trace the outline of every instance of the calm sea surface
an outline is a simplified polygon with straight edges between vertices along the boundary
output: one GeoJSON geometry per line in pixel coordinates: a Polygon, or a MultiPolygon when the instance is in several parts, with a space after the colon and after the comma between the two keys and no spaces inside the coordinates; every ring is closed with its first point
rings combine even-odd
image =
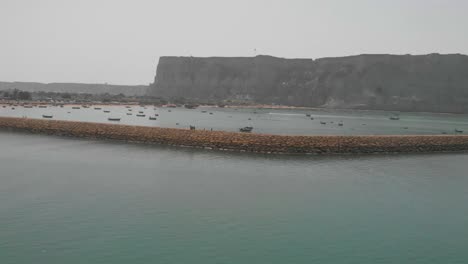
{"type": "Polygon", "coordinates": [[[99,110],[92,108],[72,109],[72,106],[39,108],[24,108],[20,106],[13,108],[9,107],[0,107],[0,116],[26,117],[33,118],[42,118],[42,114],[53,115],[53,119],[62,120],[72,120],[93,122],[127,124],[134,125],[188,128],[191,124],[198,129],[236,131],[245,126],[253,126],[256,133],[304,135],[333,135],[406,134],[456,134],[455,129],[468,133],[468,115],[416,113],[399,113],[400,120],[392,120],[388,118],[397,113],[377,111],[301,110],[260,109],[200,108],[191,110],[182,108],[156,108],[150,107],[144,108],[137,106],[128,109],[123,106],[104,106],[99,110]],[[121,118],[120,122],[107,121],[109,117],[121,118]],[[157,120],[149,120],[150,116],[158,114],[157,120]],[[141,110],[146,117],[136,117],[141,110]],[[104,110],[111,112],[106,114],[104,110]],[[311,117],[305,116],[310,113],[311,117]]]}
{"type": "Polygon", "coordinates": [[[139,145],[4,132],[0,133],[0,263],[199,263],[305,263],[468,263],[468,154],[393,155],[363,156],[290,156],[256,155],[139,145]]]}

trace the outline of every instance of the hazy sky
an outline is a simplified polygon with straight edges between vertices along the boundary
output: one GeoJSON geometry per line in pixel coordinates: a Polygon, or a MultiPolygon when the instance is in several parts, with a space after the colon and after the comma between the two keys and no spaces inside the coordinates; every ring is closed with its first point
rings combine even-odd
{"type": "Polygon", "coordinates": [[[298,57],[313,58],[371,53],[419,54],[432,53],[468,53],[468,0],[251,0],[18,0],[0,0],[0,81],[77,82],[127,84],[148,84],[153,80],[159,56],[171,55],[184,56],[253,56],[257,53],[289,58],[298,57]]]}

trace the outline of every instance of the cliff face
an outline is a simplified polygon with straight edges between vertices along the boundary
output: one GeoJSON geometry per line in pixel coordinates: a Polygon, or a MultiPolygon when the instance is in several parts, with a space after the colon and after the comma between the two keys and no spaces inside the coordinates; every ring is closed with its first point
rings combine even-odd
{"type": "Polygon", "coordinates": [[[468,112],[468,56],[455,54],[451,55],[430,54],[417,56],[405,55],[362,55],[338,58],[308,59],[285,59],[266,56],[259,56],[252,58],[227,58],[161,57],[158,65],[155,81],[148,90],[149,95],[168,97],[181,97],[202,100],[248,100],[259,103],[273,103],[300,106],[361,109],[374,109],[402,111],[463,112],[468,112]]]}

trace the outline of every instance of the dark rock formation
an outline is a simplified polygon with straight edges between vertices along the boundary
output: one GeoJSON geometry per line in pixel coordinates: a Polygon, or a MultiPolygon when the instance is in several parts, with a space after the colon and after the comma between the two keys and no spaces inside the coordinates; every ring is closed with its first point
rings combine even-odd
{"type": "Polygon", "coordinates": [[[446,55],[430,54],[428,55],[362,55],[336,58],[308,59],[285,59],[266,56],[259,56],[252,58],[229,58],[161,57],[154,82],[148,91],[151,96],[180,97],[199,100],[218,100],[248,101],[258,103],[316,107],[362,109],[374,109],[399,111],[461,112],[468,113],[468,56],[456,54],[446,55]]]}

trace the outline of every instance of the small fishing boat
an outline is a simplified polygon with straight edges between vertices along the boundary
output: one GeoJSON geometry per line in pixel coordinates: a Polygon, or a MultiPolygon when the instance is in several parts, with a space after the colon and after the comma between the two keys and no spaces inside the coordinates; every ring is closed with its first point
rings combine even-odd
{"type": "Polygon", "coordinates": [[[110,110],[103,110],[104,113],[110,113],[110,110]]]}
{"type": "Polygon", "coordinates": [[[44,118],[50,118],[48,119],[53,118],[53,115],[50,115],[44,114],[41,116],[44,118]]]}
{"type": "Polygon", "coordinates": [[[160,116],[158,115],[160,114],[155,114],[156,117],[160,116]]]}
{"type": "Polygon", "coordinates": [[[45,105],[40,105],[37,107],[42,108],[47,108],[47,106],[45,105]]]}
{"type": "Polygon", "coordinates": [[[131,108],[131,106],[126,106],[126,108],[131,108]]]}
{"type": "Polygon", "coordinates": [[[401,118],[397,115],[393,115],[388,118],[391,120],[398,120],[401,118]]]}
{"type": "Polygon", "coordinates": [[[157,118],[155,117],[151,117],[150,115],[149,120],[157,120],[157,118]]]}
{"type": "Polygon", "coordinates": [[[132,113],[125,113],[128,115],[132,115],[132,113]]]}
{"type": "Polygon", "coordinates": [[[306,117],[311,117],[311,114],[306,114],[306,117]]]}
{"type": "Polygon", "coordinates": [[[188,109],[194,109],[198,107],[200,105],[194,104],[185,104],[184,107],[188,109]]]}
{"type": "Polygon", "coordinates": [[[464,131],[462,129],[456,128],[455,131],[457,133],[463,133],[464,131]]]}
{"type": "Polygon", "coordinates": [[[338,123],[339,126],[343,126],[343,123],[339,122],[341,123],[338,123]]]}
{"type": "Polygon", "coordinates": [[[211,112],[208,114],[213,115],[213,113],[211,112]]]}
{"type": "Polygon", "coordinates": [[[327,122],[321,121],[320,120],[320,124],[325,125],[326,123],[327,122]]]}
{"type": "Polygon", "coordinates": [[[249,126],[245,126],[247,127],[240,128],[239,131],[242,132],[247,132],[248,133],[252,131],[253,129],[253,127],[249,126]]]}
{"type": "Polygon", "coordinates": [[[208,113],[207,112],[206,110],[204,110],[200,112],[204,113],[208,113]]]}
{"type": "Polygon", "coordinates": [[[140,117],[145,117],[147,115],[143,114],[138,114],[135,116],[140,117]]]}
{"type": "Polygon", "coordinates": [[[99,107],[95,107],[94,110],[101,110],[103,109],[99,107]]]}
{"type": "Polygon", "coordinates": [[[109,116],[108,121],[119,121],[122,119],[120,118],[114,117],[110,117],[109,116]]]}
{"type": "Polygon", "coordinates": [[[139,111],[140,114],[143,114],[145,112],[143,111],[139,111]]]}
{"type": "Polygon", "coordinates": [[[33,108],[33,106],[29,105],[24,105],[24,108],[33,108]]]}
{"type": "Polygon", "coordinates": [[[74,109],[76,110],[81,108],[79,106],[75,106],[71,108],[74,109]]]}

